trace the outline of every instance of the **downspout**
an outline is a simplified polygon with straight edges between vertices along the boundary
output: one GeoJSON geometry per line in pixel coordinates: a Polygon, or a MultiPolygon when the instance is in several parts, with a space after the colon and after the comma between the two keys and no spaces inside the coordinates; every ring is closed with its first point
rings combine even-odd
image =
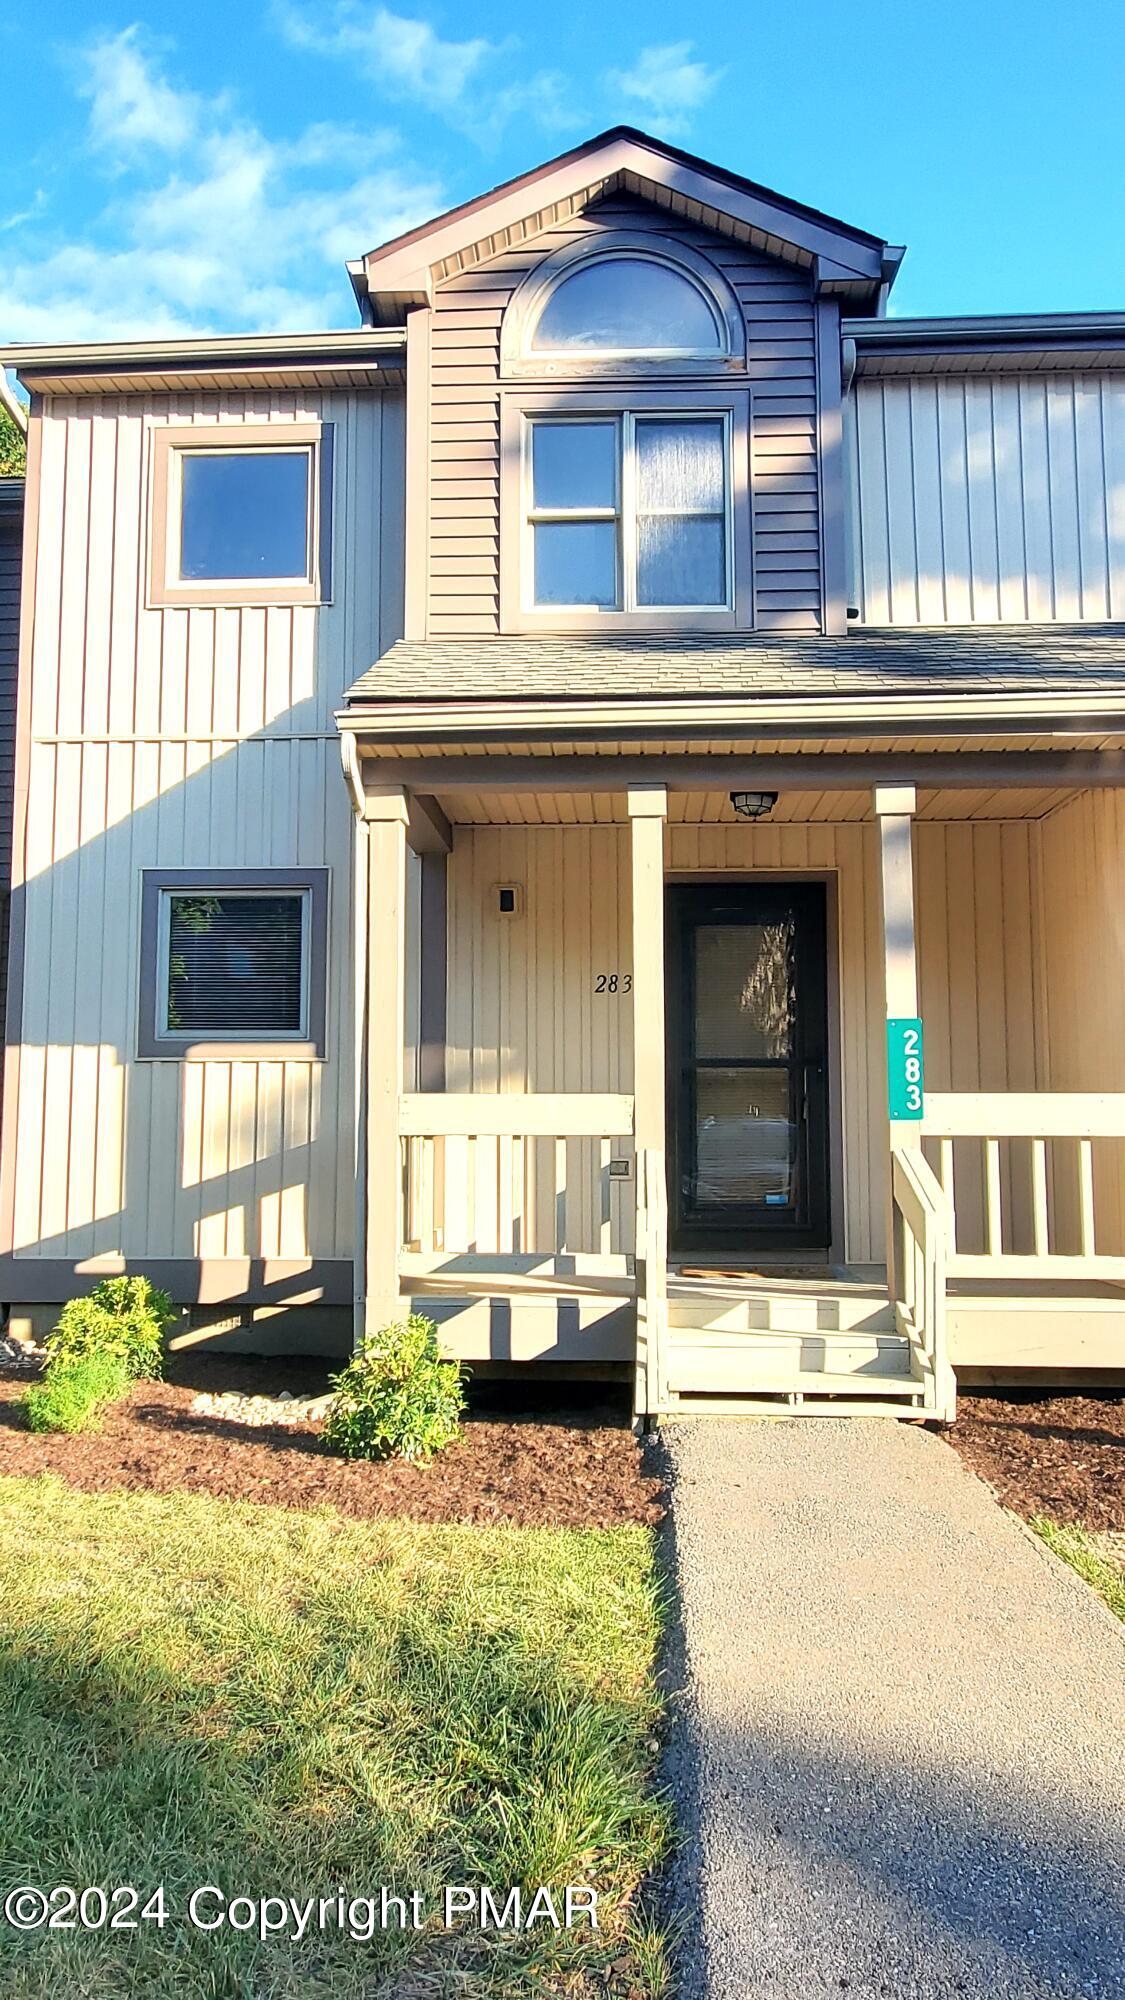
{"type": "Polygon", "coordinates": [[[857,344],[854,337],[844,336],[841,343],[841,448],[843,464],[845,579],[847,620],[852,623],[859,617],[856,504],[856,486],[854,477],[856,444],[855,435],[856,410],[852,392],[857,368],[857,344]]]}

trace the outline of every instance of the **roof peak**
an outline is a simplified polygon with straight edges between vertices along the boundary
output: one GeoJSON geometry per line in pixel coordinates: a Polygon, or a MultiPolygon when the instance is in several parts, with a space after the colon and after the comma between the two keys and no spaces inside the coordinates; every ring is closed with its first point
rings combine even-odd
{"type": "Polygon", "coordinates": [[[862,306],[875,306],[892,279],[902,253],[880,238],[632,126],[617,125],[378,246],[347,267],[361,304],[371,294],[408,306],[429,302],[434,284],[453,271],[486,259],[506,232],[520,242],[563,215],[574,213],[612,182],[676,212],[707,220],[708,226],[817,271],[828,284],[842,287],[862,306]]]}

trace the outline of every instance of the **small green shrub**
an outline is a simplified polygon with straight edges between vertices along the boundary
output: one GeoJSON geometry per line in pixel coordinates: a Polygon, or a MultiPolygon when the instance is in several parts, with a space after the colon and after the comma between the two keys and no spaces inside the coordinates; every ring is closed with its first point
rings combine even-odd
{"type": "Polygon", "coordinates": [[[103,1407],[124,1395],[130,1384],[130,1371],[120,1355],[92,1352],[73,1360],[55,1361],[49,1364],[42,1380],[30,1386],[23,1397],[23,1412],[31,1431],[72,1433],[99,1429],[103,1407]]]}
{"type": "Polygon", "coordinates": [[[55,1327],[45,1340],[49,1367],[57,1363],[71,1363],[95,1354],[121,1360],[130,1378],[143,1379],[159,1378],[162,1372],[164,1329],[175,1315],[171,1296],[153,1286],[145,1276],[122,1277],[103,1280],[89,1296],[73,1299],[64,1306],[55,1327]]]}
{"type": "Polygon", "coordinates": [[[460,1364],[440,1359],[435,1323],[420,1315],[411,1315],[406,1324],[395,1324],[362,1341],[345,1369],[331,1379],[335,1395],[327,1413],[323,1434],[330,1447],[348,1458],[375,1458],[398,1455],[422,1464],[456,1438],[466,1397],[460,1364]]]}

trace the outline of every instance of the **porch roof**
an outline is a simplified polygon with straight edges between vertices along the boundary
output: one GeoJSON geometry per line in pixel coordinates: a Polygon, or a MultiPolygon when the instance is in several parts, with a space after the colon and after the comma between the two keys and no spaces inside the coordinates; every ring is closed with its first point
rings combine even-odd
{"type": "Polygon", "coordinates": [[[398,641],[358,678],[345,697],[352,710],[413,701],[452,703],[602,699],[612,703],[740,697],[764,699],[894,695],[1029,696],[1106,694],[1125,711],[1125,624],[942,628],[858,628],[845,636],[754,634],[732,639],[720,636],[513,637],[398,641]]]}

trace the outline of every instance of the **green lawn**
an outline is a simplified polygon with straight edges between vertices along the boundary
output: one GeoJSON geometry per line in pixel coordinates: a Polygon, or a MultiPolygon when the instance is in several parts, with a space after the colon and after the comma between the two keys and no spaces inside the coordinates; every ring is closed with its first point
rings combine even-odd
{"type": "Polygon", "coordinates": [[[0,1921],[3,2000],[158,1997],[165,2000],[255,2000],[332,1994],[334,2000],[659,1990],[659,1951],[629,1908],[638,1883],[666,1846],[666,1822],[649,1789],[658,1711],[653,1675],[660,1613],[649,1530],[575,1531],[355,1522],[186,1496],[84,1495],[55,1480],[0,1479],[0,1888],[133,1884],[143,1898],[163,1883],[169,1920],[110,1931],[57,1930],[22,1936],[0,1921]],[[311,1921],[304,1940],[193,1930],[184,1914],[191,1889],[210,1883],[226,1896],[324,1898],[420,1892],[424,1931],[380,1930],[365,1944],[311,1921]],[[604,1928],[491,1932],[439,1923],[446,1886],[531,1884],[595,1885],[604,1928]],[[609,1985],[582,1976],[615,1964],[609,1985]]]}
{"type": "Polygon", "coordinates": [[[1098,1536],[1078,1526],[1064,1526],[1043,1518],[1033,1518],[1030,1524],[1054,1552],[1071,1565],[1102,1597],[1117,1616],[1125,1621],[1125,1569],[1103,1550],[1098,1536]]]}

